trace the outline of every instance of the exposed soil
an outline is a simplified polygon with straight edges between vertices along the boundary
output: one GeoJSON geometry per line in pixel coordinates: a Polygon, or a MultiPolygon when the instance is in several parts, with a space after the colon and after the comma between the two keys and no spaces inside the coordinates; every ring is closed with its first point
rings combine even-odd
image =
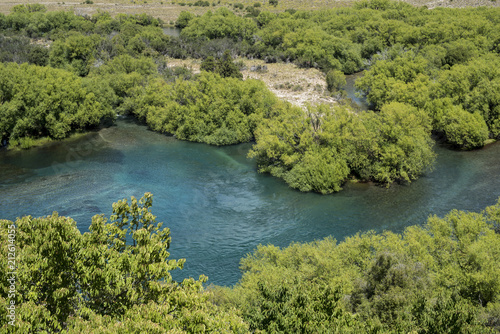
{"type": "MultiPolygon", "coordinates": [[[[330,103],[334,103],[337,101],[328,95],[326,89],[325,75],[317,69],[302,69],[293,64],[275,63],[267,64],[261,60],[237,59],[236,62],[243,62],[246,68],[242,71],[244,79],[250,78],[262,80],[275,95],[281,99],[290,102],[295,105],[303,107],[307,104],[330,103]]],[[[201,60],[193,59],[184,60],[176,59],[168,59],[168,66],[182,66],[190,69],[195,73],[199,73],[200,69],[201,60]]]]}

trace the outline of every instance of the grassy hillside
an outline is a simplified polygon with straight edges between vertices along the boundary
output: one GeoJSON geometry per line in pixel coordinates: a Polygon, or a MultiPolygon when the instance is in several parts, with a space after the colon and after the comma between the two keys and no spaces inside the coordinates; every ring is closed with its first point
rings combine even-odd
{"type": "MultiPolygon", "coordinates": [[[[310,1],[294,0],[278,0],[278,6],[271,6],[268,0],[209,0],[210,6],[206,7],[194,6],[197,0],[176,0],[172,1],[152,0],[84,0],[80,1],[44,1],[43,3],[50,11],[55,10],[70,10],[82,15],[87,14],[92,14],[98,11],[107,11],[113,14],[123,13],[128,14],[146,13],[160,18],[166,23],[173,23],[177,18],[180,12],[188,10],[196,14],[202,14],[208,10],[224,6],[229,7],[238,13],[245,14],[245,8],[256,3],[261,3],[260,9],[265,9],[273,11],[281,11],[292,8],[297,9],[321,9],[345,6],[349,6],[356,0],[314,0],[310,1]],[[238,3],[244,6],[242,10],[234,9],[233,5],[238,3]]],[[[499,7],[500,1],[494,0],[403,0],[415,6],[427,6],[428,8],[443,7],[488,6],[499,7]]],[[[35,3],[41,3],[35,0],[5,0],[0,3],[0,13],[8,14],[13,6],[20,4],[35,3]]]]}

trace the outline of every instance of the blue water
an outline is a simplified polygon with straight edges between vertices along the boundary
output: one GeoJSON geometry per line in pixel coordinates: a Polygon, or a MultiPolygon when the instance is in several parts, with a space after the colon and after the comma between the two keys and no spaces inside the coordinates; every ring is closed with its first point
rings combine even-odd
{"type": "Polygon", "coordinates": [[[423,223],[430,214],[443,215],[455,208],[477,211],[495,203],[500,194],[500,145],[495,144],[475,152],[456,152],[437,147],[438,158],[434,170],[409,186],[396,185],[387,189],[369,184],[348,184],[341,193],[325,196],[295,191],[278,179],[257,173],[254,161],[245,158],[250,144],[218,148],[202,144],[184,142],[153,132],[129,119],[124,118],[117,120],[117,125],[72,141],[57,142],[49,146],[20,152],[0,151],[0,218],[12,219],[29,214],[36,216],[48,215],[54,211],[74,218],[82,232],[87,231],[92,216],[100,213],[111,214],[111,203],[132,196],[140,197],[144,192],[152,192],[154,196],[153,213],[172,230],[171,258],[187,258],[185,269],[173,275],[175,279],[208,275],[210,284],[231,285],[240,279],[239,260],[259,244],[273,244],[284,247],[294,241],[306,242],[332,235],[339,241],[360,231],[375,230],[402,231],[406,226],[423,223]]]}

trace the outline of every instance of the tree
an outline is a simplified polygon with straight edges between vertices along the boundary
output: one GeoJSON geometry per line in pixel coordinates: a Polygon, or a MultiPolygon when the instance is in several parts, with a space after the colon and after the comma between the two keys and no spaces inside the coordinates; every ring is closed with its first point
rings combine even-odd
{"type": "Polygon", "coordinates": [[[229,77],[241,79],[243,78],[243,76],[238,68],[233,61],[229,50],[226,50],[220,59],[214,60],[214,57],[209,56],[201,63],[200,70],[209,72],[213,72],[219,74],[223,78],[227,78],[229,77]]]}
{"type": "Polygon", "coordinates": [[[431,131],[430,120],[426,113],[407,104],[393,102],[383,106],[378,117],[374,121],[378,148],[371,157],[372,161],[372,171],[371,178],[379,182],[387,184],[396,181],[410,182],[414,180],[432,166],[436,155],[433,151],[433,142],[430,135],[431,131]]]}
{"type": "Polygon", "coordinates": [[[308,243],[293,243],[283,248],[272,245],[259,245],[254,251],[241,260],[240,267],[243,272],[241,280],[232,288],[220,288],[215,290],[216,301],[223,307],[240,309],[251,330],[279,333],[409,333],[415,332],[434,333],[494,333],[498,328],[498,298],[500,294],[500,234],[495,232],[494,222],[500,221],[500,198],[497,204],[488,208],[482,213],[476,213],[454,210],[442,218],[430,217],[425,225],[408,227],[403,233],[386,232],[382,233],[368,232],[351,236],[338,243],[331,237],[308,243]]]}
{"type": "Polygon", "coordinates": [[[203,60],[200,66],[200,70],[203,71],[212,72],[216,72],[217,70],[217,65],[213,56],[210,56],[203,60]]]}
{"type": "Polygon", "coordinates": [[[214,145],[227,145],[251,141],[254,136],[255,129],[263,118],[270,117],[273,107],[277,102],[276,98],[267,88],[264,83],[256,80],[240,80],[232,77],[222,78],[217,74],[203,71],[194,81],[177,80],[172,84],[168,84],[162,79],[153,80],[143,89],[138,89],[131,102],[134,106],[133,113],[141,120],[145,121],[153,130],[174,135],[179,139],[206,143],[214,145]]]}
{"type": "Polygon", "coordinates": [[[477,113],[472,114],[459,107],[450,110],[444,117],[444,121],[443,129],[448,142],[462,149],[468,150],[484,146],[484,142],[488,139],[489,134],[488,127],[482,116],[477,113]]]}
{"type": "Polygon", "coordinates": [[[201,37],[205,37],[209,39],[229,38],[236,41],[239,40],[245,40],[250,41],[257,30],[257,25],[252,18],[243,18],[238,16],[227,8],[221,7],[214,12],[208,11],[204,14],[202,16],[191,19],[186,27],[181,31],[181,37],[186,37],[194,39],[201,37]]]}
{"type": "Polygon", "coordinates": [[[236,65],[235,65],[233,61],[229,50],[226,50],[221,58],[217,61],[216,72],[222,76],[220,77],[226,78],[231,77],[241,79],[243,78],[243,76],[236,65]]]}
{"type": "Polygon", "coordinates": [[[182,29],[186,27],[189,23],[195,16],[193,13],[186,11],[182,11],[179,15],[175,25],[178,28],[182,29]]]}
{"type": "Polygon", "coordinates": [[[327,73],[326,77],[327,89],[331,92],[333,93],[343,89],[345,87],[346,83],[346,79],[344,73],[338,70],[331,70],[327,73]]]}
{"type": "Polygon", "coordinates": [[[72,73],[64,70],[25,64],[19,65],[10,63],[5,65],[0,64],[0,77],[3,83],[0,89],[0,94],[3,102],[0,106],[0,135],[5,139],[15,140],[25,137],[39,138],[45,136],[55,139],[62,139],[67,137],[73,130],[83,130],[100,124],[101,120],[114,119],[116,113],[112,112],[110,102],[98,85],[93,85],[72,73]]]}
{"type": "MultiPolygon", "coordinates": [[[[94,216],[88,233],[81,235],[74,220],[54,214],[42,218],[22,217],[15,222],[0,220],[0,240],[2,245],[15,242],[15,250],[3,246],[0,250],[0,276],[5,282],[12,274],[7,273],[16,270],[16,288],[14,297],[6,284],[2,284],[0,291],[0,314],[4,320],[12,300],[16,306],[15,330],[22,333],[43,331],[52,332],[66,330],[70,333],[102,331],[106,327],[109,334],[134,329],[142,331],[148,328],[153,332],[165,332],[173,329],[179,332],[245,332],[247,327],[235,313],[222,311],[209,301],[210,294],[204,294],[202,284],[207,279],[202,275],[198,281],[187,279],[180,283],[173,281],[169,271],[183,267],[184,259],[169,261],[170,231],[159,223],[151,212],[154,197],[148,192],[139,200],[132,197],[130,203],[125,199],[114,204],[110,222],[102,215],[94,216]],[[15,252],[16,269],[8,269],[8,252],[15,252]]],[[[0,329],[6,331],[11,326],[4,322],[0,329]]]]}
{"type": "Polygon", "coordinates": [[[394,182],[411,182],[432,166],[435,156],[432,149],[433,143],[430,136],[430,121],[425,112],[402,103],[392,103],[384,106],[379,114],[371,112],[355,114],[343,108],[334,108],[324,105],[309,107],[307,116],[302,110],[285,105],[275,110],[275,117],[264,119],[256,131],[256,142],[248,156],[255,157],[260,171],[270,173],[285,180],[289,185],[302,191],[313,191],[325,194],[339,191],[350,175],[362,180],[371,180],[388,185],[394,182]]]}

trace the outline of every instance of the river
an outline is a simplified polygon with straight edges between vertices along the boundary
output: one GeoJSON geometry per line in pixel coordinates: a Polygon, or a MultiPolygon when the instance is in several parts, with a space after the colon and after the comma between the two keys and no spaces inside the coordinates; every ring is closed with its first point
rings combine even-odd
{"type": "Polygon", "coordinates": [[[347,97],[351,99],[361,110],[368,110],[369,108],[369,104],[366,100],[366,98],[362,96],[358,96],[357,91],[354,85],[356,80],[357,79],[363,76],[363,72],[360,72],[344,76],[346,77],[346,84],[345,88],[344,88],[347,94],[347,97]]]}
{"type": "Polygon", "coordinates": [[[119,118],[116,125],[74,140],[60,142],[27,151],[0,151],[0,217],[10,219],[29,214],[36,216],[48,215],[55,211],[74,218],[82,232],[87,231],[93,215],[101,213],[111,215],[111,203],[132,196],[140,197],[144,192],[152,192],[154,196],[153,213],[172,230],[171,258],[187,258],[185,269],[173,274],[175,279],[203,274],[209,276],[209,283],[231,285],[237,282],[241,275],[238,268],[239,260],[259,244],[286,246],[294,241],[306,242],[332,235],[339,241],[360,231],[402,231],[406,226],[423,223],[430,214],[443,215],[455,208],[477,211],[495,203],[500,194],[500,145],[495,144],[474,152],[458,152],[436,147],[438,158],[434,170],[408,186],[398,185],[384,188],[368,184],[348,184],[342,192],[326,196],[292,190],[280,179],[257,173],[254,161],[246,158],[246,153],[252,144],[219,147],[180,141],[151,131],[129,118],[119,118]]]}

